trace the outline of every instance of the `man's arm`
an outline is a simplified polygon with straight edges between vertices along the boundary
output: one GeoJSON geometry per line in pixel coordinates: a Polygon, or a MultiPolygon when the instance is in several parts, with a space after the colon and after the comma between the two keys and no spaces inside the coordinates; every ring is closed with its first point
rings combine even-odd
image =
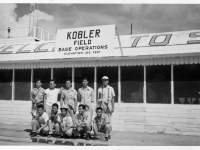
{"type": "Polygon", "coordinates": [[[111,94],[112,98],[111,103],[112,105],[112,109],[111,111],[113,114],[114,110],[115,98],[115,94],[114,89],[112,89],[112,93],[111,94]]]}
{"type": "Polygon", "coordinates": [[[35,98],[33,98],[33,93],[34,95],[33,91],[31,91],[30,96],[30,100],[34,103],[35,102],[35,98]]]}
{"type": "Polygon", "coordinates": [[[80,102],[81,102],[81,96],[80,89],[78,89],[77,97],[77,101],[80,102]]]}
{"type": "Polygon", "coordinates": [[[47,120],[44,125],[37,130],[37,133],[40,133],[41,130],[48,126],[48,121],[50,120],[47,120]]]}
{"type": "Polygon", "coordinates": [[[62,94],[62,92],[64,88],[62,86],[59,90],[59,93],[57,94],[62,94]]]}
{"type": "Polygon", "coordinates": [[[97,108],[101,97],[100,96],[100,89],[98,89],[96,102],[96,106],[97,108]]]}
{"type": "Polygon", "coordinates": [[[60,99],[60,107],[62,107],[64,102],[63,100],[64,98],[64,93],[62,92],[60,99]]]}
{"type": "Polygon", "coordinates": [[[74,97],[74,104],[75,105],[74,108],[75,106],[74,111],[76,114],[77,104],[77,92],[75,90],[74,97]]]}
{"type": "Polygon", "coordinates": [[[47,95],[48,94],[44,93],[44,111],[46,111],[46,105],[47,95]]]}
{"type": "Polygon", "coordinates": [[[94,90],[92,88],[91,93],[91,99],[92,97],[91,102],[94,102],[94,90]]]}

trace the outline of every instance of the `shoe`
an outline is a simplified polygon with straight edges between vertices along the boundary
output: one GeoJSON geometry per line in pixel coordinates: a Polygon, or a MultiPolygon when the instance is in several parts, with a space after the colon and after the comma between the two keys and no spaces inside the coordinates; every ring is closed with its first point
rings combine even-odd
{"type": "Polygon", "coordinates": [[[47,138],[51,138],[52,136],[52,134],[48,134],[47,138]]]}
{"type": "Polygon", "coordinates": [[[58,138],[64,138],[64,136],[63,135],[59,135],[58,138]]]}
{"type": "Polygon", "coordinates": [[[99,139],[99,136],[94,136],[93,138],[94,140],[99,139]]]}
{"type": "Polygon", "coordinates": [[[109,134],[108,139],[111,139],[111,135],[110,136],[109,134]]]}
{"type": "Polygon", "coordinates": [[[34,132],[31,134],[31,137],[34,137],[38,135],[36,134],[38,133],[34,132]]]}
{"type": "Polygon", "coordinates": [[[110,139],[107,137],[105,137],[105,141],[108,141],[110,139]]]}
{"type": "Polygon", "coordinates": [[[89,134],[86,135],[86,140],[90,140],[89,134]]]}

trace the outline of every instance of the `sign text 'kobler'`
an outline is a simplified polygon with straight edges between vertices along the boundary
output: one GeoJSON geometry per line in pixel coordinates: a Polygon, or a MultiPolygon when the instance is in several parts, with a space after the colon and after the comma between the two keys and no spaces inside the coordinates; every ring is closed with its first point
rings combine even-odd
{"type": "Polygon", "coordinates": [[[67,29],[58,30],[57,36],[56,39],[56,46],[55,51],[58,52],[63,55],[71,55],[71,57],[74,57],[78,55],[81,57],[87,56],[85,57],[100,56],[104,56],[108,55],[108,56],[112,55],[112,51],[114,48],[114,44],[115,26],[113,25],[106,25],[108,26],[103,26],[87,27],[83,28],[67,29]],[[110,50],[110,55],[109,53],[110,50]]]}

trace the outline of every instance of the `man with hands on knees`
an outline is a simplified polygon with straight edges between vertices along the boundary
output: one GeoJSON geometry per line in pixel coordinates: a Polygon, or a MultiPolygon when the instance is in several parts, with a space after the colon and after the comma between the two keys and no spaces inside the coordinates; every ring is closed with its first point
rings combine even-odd
{"type": "Polygon", "coordinates": [[[31,137],[34,137],[39,134],[46,135],[48,134],[49,130],[48,123],[49,119],[48,115],[44,112],[44,106],[41,104],[40,103],[37,107],[37,110],[36,115],[33,115],[33,118],[31,122],[32,130],[31,137]]]}
{"type": "Polygon", "coordinates": [[[110,133],[112,130],[107,114],[103,113],[103,109],[101,107],[97,107],[99,108],[96,108],[96,115],[98,115],[94,118],[93,122],[93,126],[94,136],[97,140],[99,138],[98,135],[98,133],[104,133],[105,135],[105,140],[107,141],[111,138],[110,133]]]}

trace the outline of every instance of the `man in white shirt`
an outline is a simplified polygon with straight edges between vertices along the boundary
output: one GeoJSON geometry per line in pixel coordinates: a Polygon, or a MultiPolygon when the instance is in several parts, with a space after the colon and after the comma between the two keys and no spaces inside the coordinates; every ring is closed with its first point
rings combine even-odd
{"type": "Polygon", "coordinates": [[[44,107],[45,111],[48,115],[49,117],[51,116],[52,106],[54,103],[57,103],[58,97],[59,93],[60,95],[63,89],[63,87],[59,88],[61,89],[55,88],[56,86],[56,82],[53,78],[52,80],[51,78],[49,88],[45,90],[44,103],[44,107]]]}
{"type": "Polygon", "coordinates": [[[37,107],[37,111],[35,117],[33,114],[33,120],[31,122],[32,130],[31,137],[35,137],[38,134],[43,134],[47,135],[49,131],[48,122],[49,118],[47,114],[44,111],[44,106],[41,104],[40,103],[37,107]]]}

